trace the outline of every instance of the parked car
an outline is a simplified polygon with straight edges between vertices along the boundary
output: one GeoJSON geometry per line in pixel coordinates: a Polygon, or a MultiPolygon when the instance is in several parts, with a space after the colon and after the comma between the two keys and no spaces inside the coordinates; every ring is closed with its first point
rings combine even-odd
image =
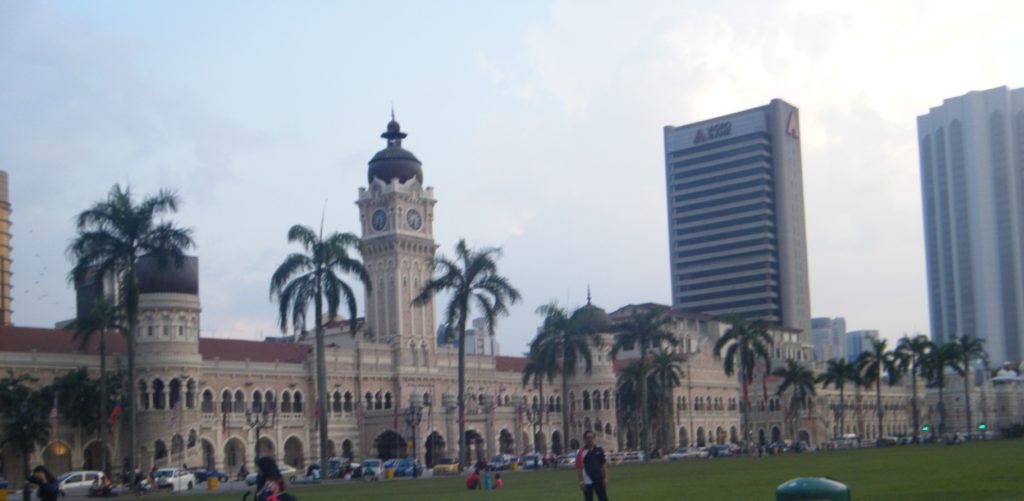
{"type": "MultiPolygon", "coordinates": [[[[283,479],[289,482],[294,482],[296,478],[296,472],[295,468],[286,464],[284,464],[279,466],[279,471],[283,479]]],[[[247,485],[251,486],[256,484],[258,476],[258,472],[250,472],[245,479],[247,485]]]]}
{"type": "Polygon", "coordinates": [[[406,458],[395,460],[393,467],[395,477],[405,477],[418,476],[422,475],[423,467],[418,461],[414,461],[411,459],[406,458]]]}
{"type": "Polygon", "coordinates": [[[705,458],[709,457],[708,451],[695,448],[680,447],[667,456],[670,461],[692,459],[705,458]]]}
{"type": "Polygon", "coordinates": [[[643,451],[629,451],[626,452],[622,462],[625,463],[640,463],[645,461],[646,457],[643,451]]]}
{"type": "Polygon", "coordinates": [[[168,488],[175,492],[182,490],[192,490],[196,483],[195,477],[189,470],[178,468],[164,468],[156,471],[153,476],[156,480],[157,487],[161,489],[168,488]]]}
{"type": "Polygon", "coordinates": [[[360,477],[366,480],[378,480],[382,479],[384,475],[383,468],[383,462],[378,459],[367,459],[361,462],[361,473],[360,477]]]}
{"type": "Polygon", "coordinates": [[[221,482],[227,481],[227,475],[205,467],[194,467],[188,469],[195,477],[197,483],[203,483],[209,478],[214,477],[218,478],[221,482]]]}
{"type": "Polygon", "coordinates": [[[332,457],[328,459],[328,478],[341,478],[343,477],[349,462],[346,458],[332,457]]]}
{"type": "Polygon", "coordinates": [[[519,466],[524,469],[539,469],[543,466],[543,462],[542,457],[538,454],[532,453],[522,455],[520,461],[519,466]]]}
{"type": "Polygon", "coordinates": [[[625,453],[621,452],[614,452],[607,456],[608,463],[611,465],[618,465],[622,463],[625,457],[625,453]]]}
{"type": "Polygon", "coordinates": [[[707,447],[707,452],[710,457],[730,457],[734,455],[732,451],[730,446],[725,444],[718,444],[707,447]]]}
{"type": "Polygon", "coordinates": [[[435,476],[440,475],[457,475],[459,472],[458,460],[453,457],[446,457],[440,459],[434,466],[432,471],[435,476]]]}
{"type": "Polygon", "coordinates": [[[497,471],[506,470],[510,468],[513,455],[501,454],[492,457],[488,462],[487,467],[488,471],[497,471]]]}
{"type": "Polygon", "coordinates": [[[92,485],[102,479],[104,475],[101,471],[72,471],[62,474],[57,478],[60,488],[61,494],[65,496],[87,496],[92,485]]]}
{"type": "Polygon", "coordinates": [[[575,464],[576,454],[574,453],[562,455],[559,459],[557,467],[561,469],[575,469],[575,464]]]}

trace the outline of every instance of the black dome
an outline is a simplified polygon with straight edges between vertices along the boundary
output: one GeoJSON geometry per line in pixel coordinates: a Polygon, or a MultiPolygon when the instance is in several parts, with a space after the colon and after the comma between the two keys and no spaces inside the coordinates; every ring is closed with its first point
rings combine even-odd
{"type": "Polygon", "coordinates": [[[387,124],[387,130],[380,137],[387,139],[388,147],[375,154],[369,162],[368,183],[372,183],[374,177],[388,183],[393,179],[397,179],[403,183],[415,177],[421,185],[423,181],[422,165],[412,152],[402,148],[401,141],[408,135],[400,131],[400,124],[393,119],[387,124]]]}
{"type": "Polygon", "coordinates": [[[136,272],[138,277],[140,294],[153,293],[177,293],[198,295],[198,258],[194,256],[185,256],[180,263],[175,263],[172,257],[162,270],[158,261],[154,256],[143,256],[136,261],[136,272]]]}
{"type": "Polygon", "coordinates": [[[592,304],[588,301],[588,303],[575,311],[572,315],[573,320],[577,322],[583,329],[591,332],[606,333],[612,331],[612,323],[606,311],[599,307],[592,304]]]}

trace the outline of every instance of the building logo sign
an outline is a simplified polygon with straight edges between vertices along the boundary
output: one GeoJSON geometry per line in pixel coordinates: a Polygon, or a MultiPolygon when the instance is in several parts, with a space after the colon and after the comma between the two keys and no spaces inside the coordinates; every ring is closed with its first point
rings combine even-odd
{"type": "Polygon", "coordinates": [[[710,140],[720,139],[730,135],[732,127],[732,123],[727,121],[709,126],[706,129],[702,128],[697,129],[693,140],[693,144],[700,144],[710,140]]]}
{"type": "Polygon", "coordinates": [[[790,110],[787,121],[786,128],[785,130],[786,134],[798,139],[799,137],[799,127],[798,118],[796,110],[790,110]]]}

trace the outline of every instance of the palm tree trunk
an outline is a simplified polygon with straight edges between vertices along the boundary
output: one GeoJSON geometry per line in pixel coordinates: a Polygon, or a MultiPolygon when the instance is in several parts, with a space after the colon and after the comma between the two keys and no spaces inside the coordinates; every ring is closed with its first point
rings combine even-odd
{"type": "Polygon", "coordinates": [[[325,476],[328,472],[327,443],[328,432],[327,427],[327,412],[326,367],[324,348],[324,336],[322,318],[322,292],[321,285],[318,278],[315,300],[315,314],[316,330],[315,335],[316,355],[317,394],[319,414],[319,456],[320,470],[325,476]]]}
{"type": "Polygon", "coordinates": [[[964,382],[965,409],[966,425],[966,432],[969,437],[972,432],[972,423],[970,397],[970,373],[969,360],[965,359],[964,364],[965,371],[964,382]]]}
{"type": "Polygon", "coordinates": [[[105,332],[101,330],[99,334],[100,377],[100,381],[99,430],[99,440],[101,448],[101,469],[105,474],[109,474],[107,459],[106,437],[107,419],[107,389],[106,372],[105,349],[105,332]]]}
{"type": "Polygon", "coordinates": [[[917,403],[917,386],[916,382],[917,370],[916,362],[912,364],[912,399],[911,403],[912,411],[912,423],[913,427],[912,434],[914,443],[917,443],[919,438],[919,430],[920,426],[919,421],[919,415],[917,403]]]}
{"type": "Polygon", "coordinates": [[[465,343],[466,317],[468,313],[468,307],[467,300],[460,304],[458,325],[457,326],[459,339],[458,352],[458,367],[457,371],[458,385],[458,394],[457,401],[459,425],[459,439],[458,437],[460,471],[469,464],[469,457],[468,444],[466,439],[465,420],[465,343]]]}
{"type": "Polygon", "coordinates": [[[568,373],[565,362],[566,358],[567,346],[563,350],[562,387],[562,396],[563,400],[562,413],[562,422],[563,434],[561,448],[562,454],[566,454],[568,450],[569,438],[569,410],[571,402],[569,398],[568,389],[568,373]]]}
{"type": "Polygon", "coordinates": [[[127,403],[124,407],[124,412],[128,414],[129,439],[128,466],[129,472],[133,472],[138,465],[137,458],[138,451],[137,432],[137,407],[138,403],[135,398],[136,347],[138,324],[138,295],[137,278],[135,270],[134,254],[128,266],[124,295],[125,311],[129,319],[128,350],[128,366],[127,403]]]}
{"type": "MultiPolygon", "coordinates": [[[[547,414],[546,409],[546,404],[544,399],[543,386],[543,374],[539,381],[539,391],[540,405],[536,410],[538,413],[537,417],[539,424],[539,432],[541,437],[544,437],[544,418],[547,414]]],[[[533,438],[536,450],[536,435],[533,438]]],[[[541,451],[537,450],[534,452],[540,453],[541,451]]]]}
{"type": "Polygon", "coordinates": [[[876,439],[876,444],[880,444],[882,435],[882,416],[883,418],[880,395],[881,376],[880,372],[876,381],[876,416],[877,420],[876,439]]]}
{"type": "Polygon", "coordinates": [[[939,396],[938,404],[939,422],[939,435],[941,436],[945,434],[945,413],[943,396],[944,384],[944,379],[940,373],[939,384],[938,383],[939,396]]]}
{"type": "Polygon", "coordinates": [[[639,362],[639,369],[641,380],[640,433],[640,449],[646,454],[648,451],[649,440],[650,438],[648,434],[650,427],[648,424],[647,410],[648,400],[648,386],[647,375],[645,371],[644,363],[646,355],[646,348],[642,346],[639,362]]]}

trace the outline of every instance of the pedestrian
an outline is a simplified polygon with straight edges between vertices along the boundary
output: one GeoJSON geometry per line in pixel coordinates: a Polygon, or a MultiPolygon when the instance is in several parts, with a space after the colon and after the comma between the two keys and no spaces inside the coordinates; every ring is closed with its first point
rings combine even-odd
{"type": "Polygon", "coordinates": [[[285,492],[285,482],[274,459],[270,457],[265,456],[257,459],[256,464],[258,469],[257,484],[257,492],[255,501],[294,501],[295,497],[285,492]]]}
{"type": "Polygon", "coordinates": [[[38,485],[37,497],[41,501],[57,501],[60,497],[60,486],[57,480],[49,470],[43,466],[37,466],[33,471],[31,476],[27,477],[28,482],[38,485]]]}
{"type": "Polygon", "coordinates": [[[500,474],[496,474],[495,477],[493,489],[498,489],[502,487],[503,485],[502,479],[500,474]]]}
{"type": "Polygon", "coordinates": [[[468,477],[466,482],[466,486],[468,490],[474,490],[479,488],[481,479],[480,474],[480,469],[474,467],[474,472],[468,477]]]}
{"type": "Polygon", "coordinates": [[[592,430],[588,430],[584,434],[585,447],[577,452],[575,467],[578,473],[579,485],[584,494],[585,501],[593,501],[595,492],[599,501],[607,501],[606,487],[607,483],[607,463],[603,449],[596,445],[596,436],[592,430]]]}

